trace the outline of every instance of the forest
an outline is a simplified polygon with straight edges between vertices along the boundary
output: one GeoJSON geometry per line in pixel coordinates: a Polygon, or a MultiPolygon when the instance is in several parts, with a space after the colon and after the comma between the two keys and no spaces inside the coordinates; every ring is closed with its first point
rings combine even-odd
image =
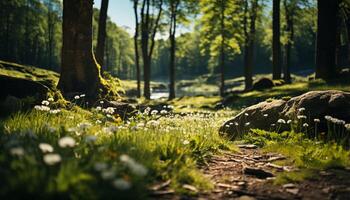
{"type": "Polygon", "coordinates": [[[0,177],[0,198],[5,199],[232,199],[244,200],[267,199],[329,199],[346,200],[350,198],[350,0],[1,0],[0,5],[0,177]],[[122,14],[127,14],[129,20],[120,21],[122,14]]]}

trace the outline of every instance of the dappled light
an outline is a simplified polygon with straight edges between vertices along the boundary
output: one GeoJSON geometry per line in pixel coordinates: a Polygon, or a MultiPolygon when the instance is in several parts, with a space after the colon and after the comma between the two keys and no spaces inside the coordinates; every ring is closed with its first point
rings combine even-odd
{"type": "Polygon", "coordinates": [[[113,0],[13,0],[0,2],[0,199],[233,199],[244,200],[267,199],[327,199],[348,200],[350,195],[350,0],[113,0]]]}

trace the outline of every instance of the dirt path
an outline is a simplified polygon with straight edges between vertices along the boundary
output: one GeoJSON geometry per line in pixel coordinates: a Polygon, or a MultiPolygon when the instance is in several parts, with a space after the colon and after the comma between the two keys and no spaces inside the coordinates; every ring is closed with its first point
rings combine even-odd
{"type": "MultiPolygon", "coordinates": [[[[280,159],[284,159],[284,156],[272,153],[263,153],[258,149],[250,145],[246,145],[240,147],[241,153],[235,153],[223,152],[223,154],[212,157],[208,164],[201,169],[205,175],[213,181],[215,188],[209,192],[200,192],[195,196],[179,196],[174,194],[172,190],[167,190],[168,183],[165,183],[156,189],[153,197],[156,199],[233,199],[247,200],[262,199],[303,199],[318,200],[329,199],[350,200],[350,170],[336,170],[322,171],[311,180],[307,180],[300,183],[290,183],[283,185],[274,185],[273,180],[278,172],[298,170],[290,166],[281,166],[273,164],[272,162],[280,159]]],[[[184,188],[195,192],[196,188],[189,185],[184,185],[184,188]]]]}

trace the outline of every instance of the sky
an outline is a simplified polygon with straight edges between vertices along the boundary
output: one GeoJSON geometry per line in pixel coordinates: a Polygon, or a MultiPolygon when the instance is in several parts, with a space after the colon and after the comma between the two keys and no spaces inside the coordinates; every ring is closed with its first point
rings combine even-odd
{"type": "MultiPolygon", "coordinates": [[[[134,15],[133,4],[131,0],[109,0],[108,11],[108,15],[111,19],[114,22],[119,26],[123,27],[127,27],[126,30],[132,35],[134,34],[135,26],[135,19],[134,15]]],[[[178,27],[177,34],[175,35],[179,35],[181,34],[192,30],[192,27],[178,27]]],[[[94,0],[94,7],[100,9],[101,4],[101,0],[94,0]]],[[[157,33],[156,38],[165,38],[167,37],[167,33],[166,33],[162,35],[158,34],[157,33]]]]}
{"type": "MultiPolygon", "coordinates": [[[[133,3],[129,0],[109,0],[108,12],[108,16],[110,16],[112,21],[116,23],[119,26],[129,27],[129,30],[126,30],[130,33],[131,33],[135,32],[133,31],[135,27],[135,21],[133,9],[133,3]]],[[[94,0],[94,7],[99,8],[100,8],[101,4],[101,0],[94,0]]]]}

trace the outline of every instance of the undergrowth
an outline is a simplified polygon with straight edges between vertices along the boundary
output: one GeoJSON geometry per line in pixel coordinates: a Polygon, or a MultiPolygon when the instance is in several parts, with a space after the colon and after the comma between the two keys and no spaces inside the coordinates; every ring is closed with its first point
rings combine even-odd
{"type": "Polygon", "coordinates": [[[38,199],[42,198],[99,199],[116,197],[121,198],[146,198],[149,194],[148,186],[164,181],[171,180],[171,187],[178,192],[190,192],[182,188],[183,184],[189,184],[203,190],[209,189],[213,186],[202,174],[196,166],[203,162],[220,149],[233,149],[233,145],[219,136],[217,132],[218,125],[229,116],[219,114],[203,113],[180,115],[173,114],[163,110],[153,111],[149,109],[124,122],[114,113],[114,109],[104,107],[102,100],[98,106],[89,110],[82,109],[77,106],[66,109],[56,108],[54,99],[47,99],[30,111],[16,113],[1,121],[0,138],[0,174],[1,178],[0,187],[0,196],[5,197],[38,199]]]}

